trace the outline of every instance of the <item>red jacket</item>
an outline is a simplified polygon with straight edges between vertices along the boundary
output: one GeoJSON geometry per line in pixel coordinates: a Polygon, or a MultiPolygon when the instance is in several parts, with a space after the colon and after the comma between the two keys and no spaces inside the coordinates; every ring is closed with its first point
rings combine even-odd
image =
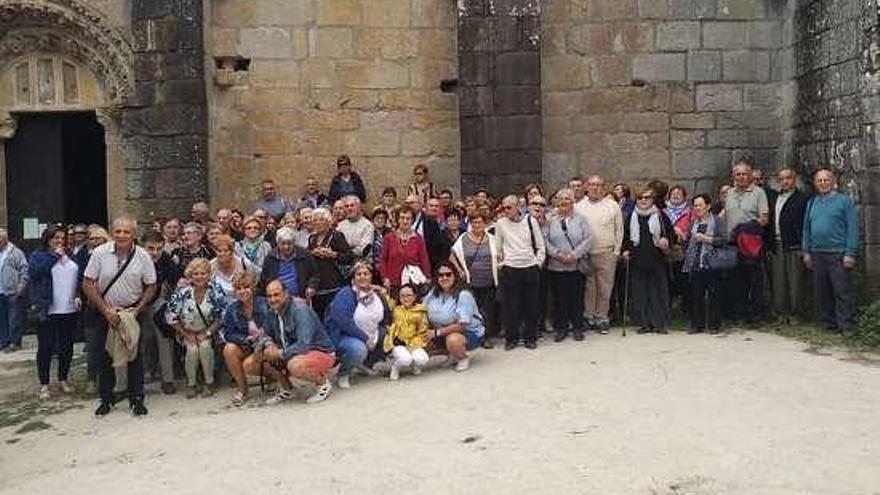
{"type": "Polygon", "coordinates": [[[405,245],[401,241],[396,232],[392,231],[385,235],[379,262],[379,270],[383,278],[390,280],[392,286],[397,287],[401,285],[401,276],[403,269],[406,265],[417,265],[427,277],[431,279],[431,267],[424,239],[419,234],[413,234],[405,245]]]}

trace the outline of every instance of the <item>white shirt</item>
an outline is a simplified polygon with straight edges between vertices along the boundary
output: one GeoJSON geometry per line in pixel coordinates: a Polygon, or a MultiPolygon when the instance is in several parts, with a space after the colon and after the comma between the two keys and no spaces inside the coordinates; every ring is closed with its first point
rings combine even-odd
{"type": "Polygon", "coordinates": [[[10,244],[7,242],[6,246],[1,250],[0,251],[0,270],[2,270],[3,266],[5,263],[9,253],[11,252],[10,244]]]}
{"type": "Polygon", "coordinates": [[[524,216],[518,221],[514,222],[507,218],[500,218],[495,225],[495,233],[496,251],[502,258],[500,265],[512,268],[526,268],[543,265],[546,253],[544,240],[541,229],[537,221],[528,216],[524,216]],[[533,250],[532,237],[535,241],[535,248],[533,250]]]}
{"type": "Polygon", "coordinates": [[[77,296],[78,272],[78,265],[66,256],[62,256],[51,269],[53,296],[48,310],[48,314],[71,314],[76,313],[75,299],[77,296]]]}
{"type": "Polygon", "coordinates": [[[358,256],[362,256],[367,246],[371,245],[374,231],[372,223],[362,215],[358,220],[352,221],[348,219],[344,220],[337,225],[337,230],[342,233],[354,252],[358,256]]]}
{"type": "Polygon", "coordinates": [[[358,328],[368,335],[368,341],[373,341],[377,338],[379,325],[384,317],[384,307],[379,294],[375,294],[368,305],[359,301],[354,313],[353,319],[358,328]]]}
{"type": "Polygon", "coordinates": [[[781,240],[780,219],[781,213],[787,200],[789,199],[793,192],[791,191],[788,192],[780,191],[775,205],[775,235],[777,240],[781,240]]]}
{"type": "MultiPolygon", "coordinates": [[[[156,283],[156,274],[153,261],[143,248],[135,246],[135,253],[129,265],[114,285],[110,289],[104,298],[107,304],[123,308],[127,308],[136,304],[143,294],[145,285],[151,285],[156,283]]],[[[97,281],[99,294],[105,290],[124,263],[125,257],[120,258],[116,255],[114,242],[111,241],[95,248],[84,273],[85,278],[97,281]]]]}

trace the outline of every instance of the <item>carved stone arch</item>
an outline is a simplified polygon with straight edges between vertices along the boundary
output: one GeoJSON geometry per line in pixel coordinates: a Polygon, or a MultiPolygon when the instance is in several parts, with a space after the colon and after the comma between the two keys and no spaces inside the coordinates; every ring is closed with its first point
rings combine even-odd
{"type": "Polygon", "coordinates": [[[112,26],[100,12],[79,0],[0,0],[0,47],[0,69],[14,60],[31,53],[53,53],[65,55],[78,61],[93,72],[105,93],[107,103],[123,103],[133,92],[133,61],[132,46],[120,30],[112,26]]]}

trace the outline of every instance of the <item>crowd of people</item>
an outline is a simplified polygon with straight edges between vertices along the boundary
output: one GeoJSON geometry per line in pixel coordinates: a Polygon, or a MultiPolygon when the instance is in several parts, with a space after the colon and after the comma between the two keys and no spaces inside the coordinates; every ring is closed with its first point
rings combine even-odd
{"type": "Polygon", "coordinates": [[[859,248],[857,209],[850,197],[837,191],[835,173],[823,168],[812,176],[813,193],[802,190],[794,168],[778,171],[775,190],[746,159],[733,164],[731,179],[715,195],[701,194],[689,198],[685,187],[654,180],[634,190],[622,183],[607,185],[601,176],[577,177],[548,195],[541,184],[530,184],[523,193],[496,198],[483,189],[457,201],[451,189],[436,190],[426,166],[419,165],[401,203],[394,188],[384,188],[368,210],[366,188],[347,156],[341,156],[327,194],[309,177],[300,199],[284,198],[273,180],[265,180],[253,209],[218,208],[213,217],[207,203],[193,204],[190,219],[159,218],[136,239],[139,224],[132,218],[115,218],[109,233],[98,225],[50,225],[43,233],[40,247],[26,257],[0,228],[0,343],[9,353],[19,349],[24,320],[37,326],[40,400],[49,399],[51,357],[58,356],[58,382],[63,394],[73,391],[69,376],[75,333],[85,333],[89,377],[100,398],[97,416],[111,412],[119,387],[127,392],[132,413],[144,415],[144,377],[160,380],[163,393],[177,394],[177,376],[185,376],[187,399],[215,394],[218,373],[227,372],[235,385],[231,403],[241,405],[249,400],[252,378],[273,390],[267,402],[275,405],[308,391],[308,403],[325,400],[333,387],[350,388],[357,377],[387,372],[390,380],[421,373],[432,356],[446,356],[445,365],[461,373],[470,367],[470,354],[478,348],[535,349],[542,333],[551,333],[553,341],[584,340],[586,333],[608,334],[613,321],[638,326],[638,333],[668,333],[673,307],[689,317],[690,333],[719,332],[723,323],[756,324],[774,319],[786,324],[796,324],[805,312],[806,276],[811,271],[821,320],[829,328],[845,333],[853,331],[856,305],[852,274],[859,248]]]}

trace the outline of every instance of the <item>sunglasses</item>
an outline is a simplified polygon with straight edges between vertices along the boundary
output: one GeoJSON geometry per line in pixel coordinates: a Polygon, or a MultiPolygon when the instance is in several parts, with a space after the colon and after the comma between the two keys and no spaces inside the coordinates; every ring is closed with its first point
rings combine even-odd
{"type": "Polygon", "coordinates": [[[515,209],[515,207],[514,206],[506,205],[501,208],[506,211],[507,211],[515,209]]]}
{"type": "Polygon", "coordinates": [[[437,274],[438,278],[451,278],[453,275],[453,273],[451,272],[438,272],[437,274]]]}

